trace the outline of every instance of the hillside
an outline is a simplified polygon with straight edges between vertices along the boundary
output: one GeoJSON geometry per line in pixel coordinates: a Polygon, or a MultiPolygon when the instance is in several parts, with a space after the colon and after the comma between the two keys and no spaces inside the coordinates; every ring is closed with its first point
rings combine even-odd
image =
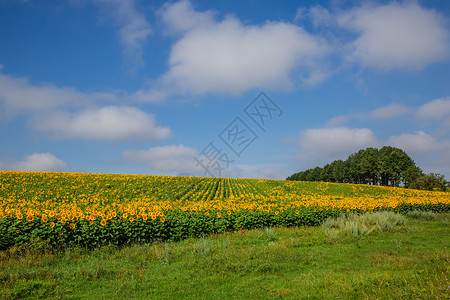
{"type": "Polygon", "coordinates": [[[389,187],[315,182],[297,182],[277,180],[214,178],[160,176],[67,173],[17,172],[0,172],[0,249],[22,243],[32,237],[39,237],[55,243],[64,243],[71,245],[98,246],[106,243],[123,244],[140,241],[175,239],[225,231],[272,226],[286,226],[317,225],[328,217],[351,211],[358,212],[385,209],[403,212],[414,209],[420,209],[447,212],[450,206],[450,193],[431,192],[389,187]]]}

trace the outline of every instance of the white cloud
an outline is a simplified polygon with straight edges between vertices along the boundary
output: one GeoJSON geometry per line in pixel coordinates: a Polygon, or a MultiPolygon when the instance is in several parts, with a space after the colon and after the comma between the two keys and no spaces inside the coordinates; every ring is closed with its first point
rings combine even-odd
{"type": "Polygon", "coordinates": [[[168,94],[174,93],[181,94],[204,94],[210,92],[238,94],[252,88],[262,88],[270,90],[288,88],[292,83],[292,72],[297,71],[305,84],[314,84],[320,82],[327,76],[327,72],[318,66],[317,61],[323,57],[329,49],[326,43],[319,38],[308,33],[301,28],[290,23],[278,22],[267,22],[263,25],[253,26],[242,24],[237,18],[229,16],[220,21],[214,20],[212,11],[202,12],[196,12],[188,1],[184,1],[169,5],[165,5],[160,13],[169,30],[175,31],[181,34],[180,39],[172,47],[169,60],[170,69],[160,78],[161,90],[168,94]]]}
{"type": "Polygon", "coordinates": [[[340,127],[349,122],[349,118],[348,116],[341,115],[334,117],[326,122],[326,126],[329,127],[340,127]]]}
{"type": "Polygon", "coordinates": [[[159,102],[166,96],[157,91],[150,91],[141,90],[131,93],[127,93],[123,91],[84,93],[70,87],[60,87],[50,84],[43,83],[39,84],[31,84],[27,78],[20,78],[0,73],[0,119],[8,117],[10,118],[17,114],[30,112],[35,113],[47,112],[56,109],[61,109],[87,107],[96,103],[105,102],[111,103],[124,102],[159,102]]]}
{"type": "Polygon", "coordinates": [[[366,128],[354,129],[342,127],[336,128],[309,129],[302,132],[300,142],[300,146],[303,151],[301,155],[301,159],[306,159],[310,161],[325,160],[343,156],[347,157],[351,153],[360,149],[370,147],[376,147],[379,143],[372,130],[366,128]]]}
{"type": "Polygon", "coordinates": [[[352,44],[352,58],[363,65],[385,70],[401,68],[422,68],[431,63],[447,59],[449,54],[449,34],[446,28],[444,17],[436,11],[424,8],[413,2],[402,3],[392,2],[386,5],[367,5],[344,12],[338,15],[338,24],[360,34],[352,44]]]}
{"type": "Polygon", "coordinates": [[[87,105],[95,101],[104,100],[115,100],[116,96],[109,93],[92,93],[88,94],[80,92],[72,88],[62,87],[58,87],[49,84],[33,85],[25,78],[18,78],[6,75],[0,73],[0,106],[5,114],[12,114],[25,111],[42,111],[55,108],[71,106],[74,107],[87,105]]]}
{"type": "Polygon", "coordinates": [[[127,161],[143,163],[154,169],[164,173],[172,173],[176,174],[181,173],[195,174],[199,175],[200,170],[194,158],[199,153],[196,149],[182,145],[171,145],[167,146],[155,147],[145,150],[129,150],[122,153],[122,158],[127,161]]]}
{"type": "Polygon", "coordinates": [[[387,106],[378,108],[366,115],[366,117],[369,117],[373,119],[382,119],[398,117],[398,116],[406,114],[411,113],[411,109],[407,106],[402,104],[392,103],[387,106]]]}
{"type": "MultiPolygon", "coordinates": [[[[204,170],[193,157],[199,158],[198,150],[194,148],[181,145],[169,145],[167,146],[154,147],[144,150],[126,150],[121,155],[124,161],[141,163],[146,165],[162,174],[166,174],[184,176],[211,176],[211,173],[207,174],[204,170]]],[[[252,165],[236,164],[233,159],[233,163],[230,163],[229,168],[226,168],[220,172],[220,177],[235,178],[258,178],[277,179],[283,177],[271,166],[252,165]]],[[[219,175],[214,170],[214,175],[219,175]]],[[[214,168],[214,166],[209,167],[214,168]]]]}
{"type": "Polygon", "coordinates": [[[214,19],[214,11],[196,12],[189,1],[184,0],[171,4],[167,3],[160,9],[158,13],[168,28],[169,31],[173,33],[182,33],[191,30],[204,27],[213,26],[215,22],[214,19]]]}
{"type": "Polygon", "coordinates": [[[420,118],[425,119],[442,119],[445,117],[450,117],[450,97],[448,97],[444,98],[436,99],[425,104],[420,107],[417,112],[417,116],[420,118]]]}
{"type": "Polygon", "coordinates": [[[47,152],[48,153],[35,153],[28,156],[22,161],[4,162],[0,162],[0,168],[7,170],[24,171],[61,171],[65,169],[66,165],[64,161],[57,158],[52,154],[47,152]]]}
{"type": "Polygon", "coordinates": [[[73,114],[62,112],[58,112],[52,113],[50,117],[41,117],[34,121],[34,125],[36,129],[47,132],[57,138],[74,139],[92,139],[116,141],[131,139],[152,140],[164,139],[170,137],[170,129],[166,127],[160,127],[156,126],[154,116],[146,113],[134,107],[122,106],[108,106],[98,109],[91,109],[78,113],[73,114]]]}
{"type": "Polygon", "coordinates": [[[419,154],[432,152],[438,149],[439,145],[435,138],[427,134],[422,131],[419,131],[414,134],[403,134],[396,136],[392,136],[388,138],[387,144],[391,146],[399,148],[405,151],[410,154],[419,154]]]}
{"type": "Polygon", "coordinates": [[[312,20],[314,26],[316,27],[323,26],[327,26],[334,25],[336,20],[335,16],[331,15],[329,11],[321,6],[315,6],[308,10],[308,15],[312,20]]]}
{"type": "Polygon", "coordinates": [[[413,111],[408,106],[401,104],[395,103],[393,103],[386,106],[378,108],[370,112],[366,113],[358,113],[351,116],[355,118],[364,120],[369,119],[385,119],[392,118],[411,113],[413,111]]]}
{"type": "Polygon", "coordinates": [[[271,179],[277,179],[279,178],[279,174],[278,173],[275,169],[274,167],[263,167],[265,168],[260,168],[256,170],[256,178],[271,179]]]}
{"type": "Polygon", "coordinates": [[[126,57],[132,64],[134,68],[144,65],[144,61],[142,57],[143,53],[143,45],[147,38],[152,32],[151,28],[144,15],[136,9],[135,0],[95,0],[95,2],[112,9],[112,14],[118,24],[120,24],[121,28],[119,32],[121,42],[124,48],[124,53],[126,57]]]}
{"type": "Polygon", "coordinates": [[[341,115],[334,117],[328,121],[327,120],[326,127],[335,127],[342,126],[349,122],[353,119],[362,120],[373,120],[388,119],[397,117],[408,114],[412,114],[413,110],[409,107],[405,105],[396,103],[393,103],[386,106],[378,108],[372,111],[368,112],[351,114],[346,116],[347,115],[341,115]]]}
{"type": "Polygon", "coordinates": [[[366,128],[356,129],[341,127],[338,128],[309,129],[303,132],[302,137],[301,146],[306,149],[311,150],[331,149],[337,151],[345,151],[377,144],[377,140],[371,130],[366,128]]]}
{"type": "Polygon", "coordinates": [[[450,180],[450,170],[448,166],[450,166],[450,140],[446,140],[448,141],[444,141],[441,143],[441,147],[442,151],[440,156],[441,168],[443,168],[444,171],[447,172],[447,180],[450,180]]]}

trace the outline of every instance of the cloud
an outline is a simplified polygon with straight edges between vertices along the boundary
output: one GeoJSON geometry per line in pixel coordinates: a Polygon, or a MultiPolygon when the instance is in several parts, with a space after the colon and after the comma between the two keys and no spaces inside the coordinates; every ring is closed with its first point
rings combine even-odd
{"type": "Polygon", "coordinates": [[[414,134],[403,134],[396,136],[392,136],[388,138],[387,144],[394,147],[400,148],[408,153],[415,154],[420,154],[432,152],[438,149],[439,145],[435,138],[427,134],[422,131],[418,131],[414,134]]]}
{"type": "Polygon", "coordinates": [[[267,22],[263,25],[253,26],[242,24],[236,17],[228,16],[220,21],[216,20],[212,11],[196,12],[188,0],[173,4],[165,5],[160,14],[169,31],[178,33],[180,37],[170,50],[169,69],[160,79],[161,90],[168,94],[192,94],[197,95],[211,92],[220,93],[239,94],[249,89],[256,88],[262,88],[272,90],[289,88],[292,83],[293,71],[298,72],[298,76],[305,84],[314,84],[320,82],[327,76],[327,72],[319,66],[318,62],[329,50],[327,44],[321,39],[308,33],[300,27],[290,23],[280,22],[267,22]]]}
{"type": "Polygon", "coordinates": [[[327,127],[336,127],[341,126],[355,119],[360,120],[374,120],[389,119],[397,117],[404,115],[413,113],[413,109],[405,105],[396,103],[393,103],[386,106],[378,108],[370,112],[358,113],[347,115],[341,115],[331,118],[326,124],[327,127]]]}
{"type": "Polygon", "coordinates": [[[448,132],[450,125],[450,97],[444,97],[427,102],[419,107],[410,107],[402,104],[394,103],[373,110],[368,112],[337,116],[329,120],[325,125],[331,128],[321,129],[310,129],[303,132],[300,141],[301,151],[299,157],[308,165],[304,167],[312,167],[316,164],[327,163],[337,159],[344,159],[353,152],[370,146],[377,147],[385,145],[401,148],[414,157],[418,166],[422,168],[427,172],[440,172],[450,176],[448,167],[450,159],[450,144],[448,132]],[[394,129],[399,130],[398,123],[405,121],[414,129],[413,133],[400,133],[379,141],[370,129],[361,130],[338,127],[347,124],[352,125],[354,120],[359,121],[375,120],[374,126],[381,121],[390,123],[394,129]],[[430,134],[420,130],[423,124],[419,122],[413,122],[415,117],[419,121],[431,120],[436,123],[431,127],[433,132],[430,134]],[[400,121],[399,116],[408,116],[400,121]]]}
{"type": "Polygon", "coordinates": [[[440,120],[444,118],[445,117],[450,117],[450,97],[448,97],[444,98],[436,99],[425,104],[420,107],[417,112],[417,116],[422,119],[436,119],[440,120]]]}
{"type": "Polygon", "coordinates": [[[382,119],[398,117],[398,116],[406,114],[411,113],[411,109],[407,106],[402,104],[392,103],[387,106],[378,108],[369,113],[364,115],[364,119],[368,117],[372,119],[382,119]]]}
{"type": "Polygon", "coordinates": [[[412,113],[412,109],[405,105],[396,103],[393,103],[386,106],[378,108],[370,112],[366,113],[357,113],[350,116],[352,118],[363,120],[371,119],[372,120],[387,119],[401,116],[402,115],[408,114],[412,113]]]}
{"type": "Polygon", "coordinates": [[[351,44],[351,58],[364,66],[385,70],[408,68],[420,69],[432,63],[447,59],[449,54],[449,33],[446,28],[444,17],[436,11],[424,8],[413,2],[398,3],[394,2],[385,5],[367,5],[338,14],[338,24],[357,33],[358,37],[351,44]]]}
{"type": "Polygon", "coordinates": [[[367,145],[373,145],[378,143],[372,131],[366,128],[358,129],[353,129],[342,127],[339,128],[309,129],[303,132],[301,144],[303,148],[310,150],[320,150],[328,148],[338,151],[345,151],[357,148],[361,148],[367,145]]]}
{"type": "Polygon", "coordinates": [[[155,147],[144,150],[129,150],[122,153],[122,158],[127,161],[143,163],[152,168],[166,174],[167,172],[176,174],[180,173],[195,174],[199,174],[200,170],[194,158],[198,153],[197,149],[181,145],[169,145],[167,146],[155,147]]]}
{"type": "Polygon", "coordinates": [[[306,14],[312,20],[313,24],[315,27],[335,25],[336,21],[336,17],[329,12],[329,10],[319,5],[320,6],[314,6],[307,11],[306,14]]]}
{"type": "Polygon", "coordinates": [[[328,121],[327,120],[326,126],[329,127],[340,127],[349,122],[350,118],[348,116],[340,115],[335,117],[334,117],[328,121]]]}
{"type": "Polygon", "coordinates": [[[38,113],[47,112],[56,109],[78,108],[91,106],[96,103],[138,102],[160,102],[165,96],[157,91],[138,90],[132,93],[128,93],[123,91],[105,92],[95,92],[87,93],[81,92],[71,87],[59,87],[48,83],[34,84],[30,83],[27,78],[20,78],[8,75],[2,74],[0,69],[0,119],[5,118],[10,118],[17,114],[30,113],[38,113]]]}
{"type": "Polygon", "coordinates": [[[278,173],[275,169],[274,167],[263,167],[265,168],[260,168],[256,170],[256,178],[271,179],[276,179],[280,178],[278,173]]]}
{"type": "Polygon", "coordinates": [[[66,107],[70,106],[75,107],[85,106],[95,101],[106,100],[112,101],[118,98],[112,93],[82,93],[73,88],[62,87],[58,87],[49,84],[33,85],[25,78],[18,78],[6,75],[0,73],[0,105],[4,115],[10,115],[28,111],[43,111],[60,107],[66,107]]]}
{"type": "MultiPolygon", "coordinates": [[[[444,141],[441,143],[441,147],[442,151],[440,157],[441,168],[446,172],[450,172],[449,168],[448,167],[450,164],[450,140],[446,140],[448,141],[444,141]]],[[[449,175],[446,175],[450,177],[450,173],[447,174],[449,175]]],[[[449,180],[449,178],[446,179],[449,180]]]]}
{"type": "Polygon", "coordinates": [[[28,156],[22,161],[4,162],[0,162],[0,168],[5,170],[26,171],[50,171],[48,172],[57,171],[61,171],[65,169],[66,165],[64,161],[57,158],[51,153],[47,152],[48,153],[35,153],[28,156]]]}
{"type": "Polygon", "coordinates": [[[104,7],[111,9],[111,13],[115,20],[122,28],[119,30],[120,40],[124,48],[124,54],[133,67],[134,68],[140,67],[144,65],[143,54],[143,45],[147,38],[152,32],[151,28],[144,15],[137,10],[134,0],[95,0],[96,3],[101,5],[104,7]]]}
{"type": "Polygon", "coordinates": [[[302,132],[300,140],[300,146],[302,150],[301,158],[311,161],[328,159],[342,156],[346,156],[360,149],[370,147],[376,147],[379,143],[372,130],[366,128],[354,129],[342,127],[338,127],[336,128],[309,129],[302,132]]]}
{"type": "Polygon", "coordinates": [[[72,114],[63,112],[56,112],[48,117],[40,117],[33,122],[36,129],[49,133],[57,138],[72,139],[91,139],[117,141],[132,139],[149,140],[156,140],[168,138],[171,134],[169,128],[156,126],[154,116],[146,113],[134,107],[122,106],[108,106],[97,109],[90,109],[77,113],[72,114]]]}
{"type": "Polygon", "coordinates": [[[181,1],[171,4],[167,3],[158,11],[158,15],[160,15],[163,21],[166,25],[170,33],[183,33],[195,29],[204,27],[213,26],[215,23],[214,17],[215,13],[212,11],[196,12],[189,1],[181,1]]]}

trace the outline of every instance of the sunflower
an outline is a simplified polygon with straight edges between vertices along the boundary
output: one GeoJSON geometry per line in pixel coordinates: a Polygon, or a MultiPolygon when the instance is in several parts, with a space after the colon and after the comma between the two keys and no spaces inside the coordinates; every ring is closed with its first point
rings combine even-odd
{"type": "Polygon", "coordinates": [[[103,219],[100,223],[101,226],[105,226],[106,224],[106,220],[103,219]]]}
{"type": "Polygon", "coordinates": [[[73,223],[72,223],[69,225],[72,230],[75,228],[75,224],[73,223]]]}

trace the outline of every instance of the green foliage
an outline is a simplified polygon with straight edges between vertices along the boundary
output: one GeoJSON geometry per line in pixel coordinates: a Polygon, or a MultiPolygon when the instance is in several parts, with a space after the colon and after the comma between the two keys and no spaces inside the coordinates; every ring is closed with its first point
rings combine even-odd
{"type": "Polygon", "coordinates": [[[418,179],[424,175],[421,169],[415,166],[411,166],[403,173],[404,183],[405,188],[412,188],[414,184],[418,179]]]}
{"type": "Polygon", "coordinates": [[[420,177],[419,177],[413,182],[410,185],[411,188],[422,190],[430,190],[430,191],[435,189],[443,191],[446,191],[447,187],[447,183],[445,179],[444,180],[444,175],[433,173],[429,173],[431,174],[424,175],[420,177]]]}
{"type": "MultiPolygon", "coordinates": [[[[309,182],[297,182],[274,180],[231,179],[223,178],[190,178],[163,176],[157,177],[116,175],[8,172],[1,172],[0,207],[0,250],[27,245],[31,242],[44,245],[53,250],[64,250],[79,247],[89,249],[105,246],[119,246],[141,243],[176,241],[219,233],[261,228],[312,226],[320,225],[324,220],[349,212],[360,213],[367,210],[389,210],[403,214],[416,210],[446,212],[450,210],[449,193],[428,192],[373,186],[309,182]],[[65,220],[59,207],[72,207],[65,220]],[[153,207],[161,204],[157,214],[151,215],[153,207]],[[127,206],[127,214],[115,208],[127,206]],[[97,211],[97,215],[93,215],[92,203],[97,211]],[[76,213],[86,214],[82,217],[76,217],[76,213]],[[31,210],[30,219],[26,214],[31,210]],[[19,217],[20,210],[24,215],[19,217]]],[[[354,232],[363,232],[365,228],[354,225],[354,232]]],[[[336,165],[344,163],[337,161],[336,165]]]]}
{"type": "MultiPolygon", "coordinates": [[[[268,214],[263,212],[241,211],[229,215],[224,211],[211,212],[208,216],[204,213],[187,213],[179,211],[165,211],[166,218],[164,222],[157,220],[147,220],[137,219],[132,222],[118,218],[112,220],[105,225],[101,227],[99,219],[92,224],[85,220],[76,221],[74,230],[67,224],[56,223],[55,227],[50,229],[47,225],[44,234],[38,220],[35,225],[24,222],[10,222],[5,218],[0,218],[0,228],[10,226],[7,234],[1,238],[3,250],[12,246],[26,244],[31,240],[38,238],[55,249],[76,247],[93,248],[108,245],[114,245],[118,246],[135,243],[148,243],[160,241],[177,241],[188,238],[205,236],[214,233],[219,233],[244,229],[276,227],[317,226],[329,218],[336,217],[343,213],[339,210],[322,210],[314,208],[304,208],[287,210],[276,214],[268,214]],[[222,213],[221,218],[217,217],[217,213],[222,213]]],[[[405,213],[420,209],[428,211],[449,212],[449,205],[403,205],[395,209],[396,212],[405,213]]],[[[395,219],[388,219],[386,224],[382,223],[375,224],[386,230],[395,219]]],[[[365,224],[375,225],[367,222],[360,228],[363,233],[365,224]]],[[[387,212],[381,214],[389,216],[387,212]]],[[[354,217],[347,219],[352,221],[354,217]]],[[[366,218],[371,215],[367,213],[366,218]]],[[[354,225],[349,224],[348,228],[354,225]]]]}
{"type": "Polygon", "coordinates": [[[402,184],[407,187],[420,176],[422,175],[422,171],[416,166],[413,160],[409,157],[405,151],[394,147],[386,146],[379,150],[375,148],[366,148],[350,155],[345,161],[337,160],[324,166],[323,168],[317,167],[293,174],[287,178],[287,180],[308,181],[324,181],[329,182],[367,184],[376,185],[393,186],[397,187],[402,184]]]}
{"type": "MultiPolygon", "coordinates": [[[[260,229],[214,234],[197,239],[189,239],[178,242],[137,243],[125,247],[105,246],[90,250],[82,248],[65,248],[50,254],[48,250],[9,249],[0,253],[0,299],[155,299],[342,299],[448,299],[448,280],[450,272],[450,258],[447,227],[441,221],[450,219],[448,214],[440,214],[437,220],[408,219],[408,224],[396,225],[392,231],[373,230],[370,234],[340,234],[328,239],[323,227],[304,227],[260,229]]],[[[359,224],[375,223],[361,220],[365,215],[349,214],[359,218],[359,224]]],[[[35,241],[36,248],[42,249],[41,242],[35,241]]]]}
{"type": "Polygon", "coordinates": [[[38,237],[54,247],[76,247],[93,248],[105,245],[113,245],[117,246],[139,242],[146,243],[171,240],[175,241],[193,237],[199,237],[211,234],[244,229],[270,227],[287,227],[308,225],[312,226],[320,224],[325,218],[339,214],[339,210],[317,210],[313,208],[305,208],[301,209],[290,209],[276,214],[257,211],[242,211],[229,214],[225,211],[212,211],[207,214],[196,212],[187,213],[182,211],[174,210],[165,211],[165,221],[136,219],[132,222],[117,217],[111,220],[103,227],[98,220],[92,222],[85,220],[73,220],[74,230],[68,225],[51,218],[47,223],[54,221],[55,225],[53,228],[37,220],[30,222],[19,220],[13,221],[14,218],[0,218],[0,228],[7,228],[6,232],[1,239],[0,250],[16,245],[21,245],[34,238],[38,237]]]}

